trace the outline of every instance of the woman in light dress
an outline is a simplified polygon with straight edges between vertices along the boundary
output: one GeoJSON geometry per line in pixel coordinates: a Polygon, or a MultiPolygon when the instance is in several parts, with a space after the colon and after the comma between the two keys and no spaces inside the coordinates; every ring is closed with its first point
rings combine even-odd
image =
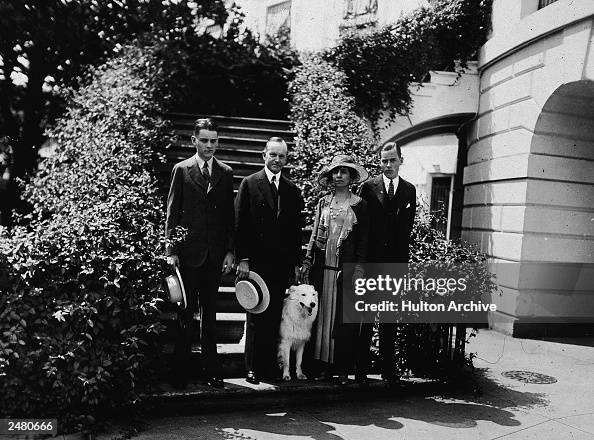
{"type": "Polygon", "coordinates": [[[353,276],[362,276],[362,267],[358,264],[346,274],[343,270],[343,263],[363,263],[366,259],[369,221],[366,202],[350,190],[351,185],[358,184],[369,178],[368,172],[347,155],[337,155],[322,171],[318,180],[320,185],[333,189],[332,193],[323,197],[318,201],[313,230],[307,249],[307,254],[301,272],[302,282],[310,281],[319,293],[320,301],[313,342],[314,346],[314,359],[319,361],[319,373],[315,380],[324,380],[331,377],[332,373],[336,374],[341,384],[347,384],[347,375],[353,364],[358,331],[358,324],[343,324],[342,307],[342,279],[351,280],[353,276]]]}

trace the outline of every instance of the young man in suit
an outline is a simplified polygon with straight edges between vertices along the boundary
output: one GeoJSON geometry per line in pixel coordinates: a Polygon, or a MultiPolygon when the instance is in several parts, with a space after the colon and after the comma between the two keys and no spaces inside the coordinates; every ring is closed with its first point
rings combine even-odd
{"type": "Polygon", "coordinates": [[[239,262],[237,272],[239,280],[246,278],[251,270],[259,274],[267,285],[270,292],[270,303],[266,311],[260,314],[247,313],[246,346],[245,350],[246,380],[251,383],[258,383],[260,377],[274,378],[278,377],[277,344],[284,295],[289,283],[295,281],[297,270],[301,263],[301,237],[302,223],[301,214],[303,203],[301,192],[295,184],[280,173],[287,161],[287,145],[281,137],[271,137],[262,153],[265,164],[264,169],[245,178],[240,185],[235,203],[236,215],[236,257],[239,262]]]}
{"type": "Polygon", "coordinates": [[[210,118],[196,120],[192,140],[197,152],[194,156],[175,165],[172,172],[171,184],[167,202],[166,237],[170,238],[175,227],[181,226],[187,229],[187,235],[184,242],[175,247],[167,246],[168,264],[179,266],[188,301],[187,308],[179,311],[179,332],[175,347],[176,385],[183,388],[187,383],[189,372],[187,368],[191,351],[191,326],[199,303],[202,361],[208,384],[218,388],[223,387],[216,345],[216,300],[222,273],[230,273],[234,259],[234,231],[233,178],[232,169],[213,157],[218,145],[217,127],[210,118]]]}
{"type": "MultiPolygon", "coordinates": [[[[388,142],[380,149],[380,162],[382,174],[364,183],[361,189],[360,196],[367,201],[370,221],[368,259],[369,263],[409,263],[409,248],[410,240],[416,208],[416,191],[414,186],[399,176],[399,169],[403,161],[400,146],[394,142],[388,142]]],[[[397,380],[394,371],[394,360],[396,324],[380,323],[379,331],[380,345],[380,357],[382,376],[387,386],[393,386],[397,380]]],[[[369,351],[372,335],[372,324],[363,324],[361,330],[361,339],[362,343],[359,355],[361,359],[362,371],[358,372],[357,380],[364,385],[367,381],[366,373],[369,363],[369,351]]]]}

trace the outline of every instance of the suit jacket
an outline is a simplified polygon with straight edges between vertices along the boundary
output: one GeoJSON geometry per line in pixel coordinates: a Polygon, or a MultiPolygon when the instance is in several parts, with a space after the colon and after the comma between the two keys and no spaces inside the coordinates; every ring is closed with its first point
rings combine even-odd
{"type": "Polygon", "coordinates": [[[234,252],[234,236],[233,173],[230,167],[213,158],[213,162],[210,183],[210,189],[207,193],[207,183],[200,170],[196,156],[193,156],[175,165],[172,172],[171,183],[167,204],[166,237],[170,238],[174,228],[179,225],[188,229],[186,240],[176,248],[169,247],[165,250],[167,255],[178,254],[181,264],[192,266],[200,266],[209,258],[217,265],[221,263],[226,252],[234,252]]]}
{"type": "Polygon", "coordinates": [[[416,191],[413,185],[400,177],[398,186],[391,202],[388,198],[385,189],[382,174],[362,184],[360,196],[367,201],[370,220],[370,226],[368,256],[368,262],[407,263],[409,259],[409,244],[416,208],[416,191]]]}
{"type": "Polygon", "coordinates": [[[277,215],[274,210],[274,204],[272,192],[265,170],[262,170],[243,179],[235,201],[236,219],[236,260],[246,259],[259,263],[274,265],[282,263],[291,266],[300,264],[302,255],[301,246],[303,200],[299,188],[292,182],[285,177],[281,176],[278,189],[279,198],[277,215]]]}

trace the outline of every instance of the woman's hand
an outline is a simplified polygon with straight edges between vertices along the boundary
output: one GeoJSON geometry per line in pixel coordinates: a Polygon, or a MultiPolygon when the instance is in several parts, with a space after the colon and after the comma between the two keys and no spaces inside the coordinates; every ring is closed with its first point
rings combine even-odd
{"type": "Polygon", "coordinates": [[[352,281],[353,286],[357,285],[356,284],[356,281],[357,279],[364,278],[364,271],[363,267],[359,264],[356,264],[353,272],[352,281]]]}
{"type": "Polygon", "coordinates": [[[304,261],[299,271],[298,279],[297,280],[299,284],[309,284],[309,272],[311,267],[311,263],[308,260],[304,260],[304,261]]]}

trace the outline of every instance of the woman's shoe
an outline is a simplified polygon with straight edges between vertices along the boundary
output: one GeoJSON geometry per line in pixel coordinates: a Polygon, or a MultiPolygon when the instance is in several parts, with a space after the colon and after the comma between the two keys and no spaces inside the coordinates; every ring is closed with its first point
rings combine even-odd
{"type": "Polygon", "coordinates": [[[320,382],[321,381],[327,381],[331,376],[325,371],[321,371],[314,379],[314,381],[320,382]]]}

